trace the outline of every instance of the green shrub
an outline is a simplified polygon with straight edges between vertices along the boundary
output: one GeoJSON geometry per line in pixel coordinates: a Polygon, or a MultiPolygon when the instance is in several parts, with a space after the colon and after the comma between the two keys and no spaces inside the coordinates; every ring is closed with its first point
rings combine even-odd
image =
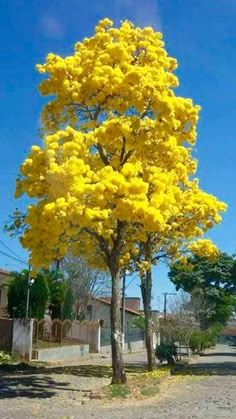
{"type": "Polygon", "coordinates": [[[190,337],[189,346],[193,353],[200,352],[210,347],[215,345],[217,342],[219,335],[221,329],[219,325],[216,325],[211,328],[207,330],[201,331],[203,330],[197,330],[193,331],[190,337]]]}
{"type": "Polygon", "coordinates": [[[208,331],[203,331],[201,332],[202,336],[201,339],[200,350],[202,351],[212,346],[212,338],[210,330],[206,330],[208,331]]]}
{"type": "Polygon", "coordinates": [[[11,359],[11,355],[8,354],[3,351],[0,351],[0,363],[5,362],[9,362],[11,359]]]}
{"type": "Polygon", "coordinates": [[[156,349],[155,353],[157,358],[161,361],[162,361],[166,360],[168,363],[172,363],[175,356],[177,356],[177,346],[173,343],[166,343],[164,342],[162,343],[156,347],[156,349]]]}
{"type": "Polygon", "coordinates": [[[200,352],[211,346],[212,341],[210,332],[209,331],[205,331],[197,330],[191,333],[189,344],[190,348],[191,349],[193,353],[200,352]]]}
{"type": "Polygon", "coordinates": [[[189,345],[192,352],[195,353],[200,351],[201,344],[202,338],[201,332],[200,330],[196,330],[195,332],[194,330],[190,336],[189,345]]]}
{"type": "Polygon", "coordinates": [[[211,327],[209,331],[210,331],[211,336],[212,346],[217,345],[215,344],[219,341],[220,337],[220,333],[223,327],[221,324],[217,323],[215,324],[211,327]]]}

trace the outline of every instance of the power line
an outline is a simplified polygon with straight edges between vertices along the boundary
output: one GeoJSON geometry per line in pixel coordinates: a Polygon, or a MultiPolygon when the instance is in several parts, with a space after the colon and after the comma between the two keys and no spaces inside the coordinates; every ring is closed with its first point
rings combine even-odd
{"type": "Polygon", "coordinates": [[[20,263],[24,264],[28,266],[28,263],[15,257],[8,254],[2,251],[0,251],[0,254],[2,254],[7,257],[17,261],[20,263]]]}
{"type": "Polygon", "coordinates": [[[3,246],[15,256],[19,259],[17,260],[21,260],[23,262],[21,263],[26,263],[24,260],[13,251],[5,244],[1,241],[3,240],[0,240],[0,242],[2,245],[3,246]]]}
{"type": "Polygon", "coordinates": [[[5,269],[8,271],[15,269],[20,270],[23,268],[19,266],[21,265],[16,264],[18,263],[17,262],[13,262],[8,260],[8,259],[3,260],[1,256],[0,261],[0,266],[5,266],[5,269]]]}
{"type": "Polygon", "coordinates": [[[134,280],[135,279],[140,275],[138,274],[136,274],[131,280],[126,287],[126,289],[129,287],[134,280]]]}

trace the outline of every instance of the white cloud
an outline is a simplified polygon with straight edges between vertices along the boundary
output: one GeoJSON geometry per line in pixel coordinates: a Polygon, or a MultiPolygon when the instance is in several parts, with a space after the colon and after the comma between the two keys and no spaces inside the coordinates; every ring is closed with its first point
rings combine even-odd
{"type": "Polygon", "coordinates": [[[60,39],[64,37],[65,33],[65,29],[62,23],[56,18],[52,16],[42,16],[40,20],[40,25],[43,33],[45,37],[51,38],[54,39],[60,39]]]}
{"type": "Polygon", "coordinates": [[[157,0],[115,0],[115,4],[116,12],[117,19],[122,20],[126,16],[135,24],[141,26],[152,26],[156,30],[161,30],[161,18],[157,0]]]}

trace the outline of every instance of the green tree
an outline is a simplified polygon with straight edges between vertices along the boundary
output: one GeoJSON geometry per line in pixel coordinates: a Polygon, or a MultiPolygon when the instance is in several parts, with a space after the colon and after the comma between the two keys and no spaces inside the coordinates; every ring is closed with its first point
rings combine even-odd
{"type": "Polygon", "coordinates": [[[183,265],[178,262],[171,266],[168,276],[175,285],[177,290],[181,289],[191,294],[191,300],[189,304],[194,315],[201,328],[205,329],[215,323],[225,324],[228,320],[232,312],[233,307],[235,303],[234,295],[235,289],[235,278],[233,272],[235,261],[234,257],[230,256],[225,253],[221,253],[215,261],[211,261],[205,258],[196,256],[188,258],[187,264],[183,265]]]}
{"type": "Polygon", "coordinates": [[[63,319],[67,320],[68,319],[73,319],[73,292],[70,286],[68,286],[66,290],[65,295],[63,307],[63,319]]]}
{"type": "MultiPolygon", "coordinates": [[[[9,282],[8,295],[8,312],[10,317],[25,318],[26,314],[26,309],[27,291],[29,286],[28,281],[29,271],[24,270],[20,273],[16,272],[12,272],[11,275],[12,278],[9,282]]],[[[43,274],[39,273],[34,279],[34,281],[30,287],[30,295],[29,312],[31,317],[40,319],[43,318],[47,304],[49,296],[49,290],[48,286],[47,281],[43,274]]]]}
{"type": "Polygon", "coordinates": [[[145,317],[143,315],[139,315],[133,322],[133,324],[134,326],[144,330],[145,328],[145,317]]]}
{"type": "Polygon", "coordinates": [[[236,262],[234,256],[231,256],[225,253],[220,253],[219,257],[215,260],[212,261],[204,257],[194,256],[188,258],[185,268],[181,263],[176,263],[172,265],[168,276],[175,285],[177,289],[183,289],[187,292],[191,292],[195,288],[206,288],[210,287],[218,289],[224,289],[232,292],[236,290],[236,262]]]}
{"type": "Polygon", "coordinates": [[[62,319],[63,317],[63,307],[67,288],[66,283],[64,279],[63,273],[59,270],[55,269],[51,270],[45,270],[43,271],[48,283],[50,299],[49,297],[49,304],[48,306],[51,316],[52,319],[62,319]]]}

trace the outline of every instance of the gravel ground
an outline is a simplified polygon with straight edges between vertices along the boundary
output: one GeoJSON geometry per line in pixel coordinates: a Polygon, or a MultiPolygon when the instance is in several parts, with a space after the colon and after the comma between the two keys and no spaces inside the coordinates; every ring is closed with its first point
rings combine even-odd
{"type": "MultiPolygon", "coordinates": [[[[158,397],[141,402],[133,401],[115,401],[105,404],[101,401],[86,401],[89,393],[110,382],[109,372],[106,366],[109,362],[107,358],[88,360],[79,366],[71,366],[67,369],[63,368],[52,369],[47,372],[38,374],[27,371],[16,374],[0,372],[0,419],[20,418],[75,418],[130,419],[153,418],[168,419],[172,417],[178,419],[200,418],[208,419],[223,418],[236,419],[236,349],[221,345],[204,356],[193,361],[187,371],[183,370],[176,375],[168,377],[162,384],[158,397]],[[98,361],[103,366],[97,366],[98,361]]],[[[145,354],[126,355],[125,359],[128,364],[142,364],[145,359],[145,354]]]]}

